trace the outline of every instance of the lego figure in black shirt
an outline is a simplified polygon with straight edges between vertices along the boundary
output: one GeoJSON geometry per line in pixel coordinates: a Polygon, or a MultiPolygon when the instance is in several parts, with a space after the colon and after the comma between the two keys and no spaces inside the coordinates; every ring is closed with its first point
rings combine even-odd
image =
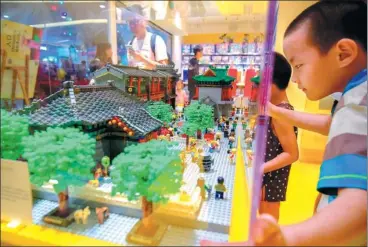
{"type": "Polygon", "coordinates": [[[202,54],[203,48],[200,46],[198,45],[193,48],[194,56],[189,62],[188,75],[188,84],[189,96],[189,100],[191,101],[195,94],[195,83],[193,79],[194,76],[199,75],[199,60],[202,56],[202,54]]]}

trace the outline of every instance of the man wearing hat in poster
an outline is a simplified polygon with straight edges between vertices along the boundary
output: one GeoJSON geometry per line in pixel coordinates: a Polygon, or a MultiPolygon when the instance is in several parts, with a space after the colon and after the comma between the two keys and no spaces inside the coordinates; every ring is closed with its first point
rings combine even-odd
{"type": "Polygon", "coordinates": [[[168,64],[168,58],[167,49],[166,45],[164,41],[160,36],[147,31],[147,19],[143,9],[139,4],[135,4],[126,9],[130,12],[127,13],[129,26],[133,34],[133,39],[129,43],[128,50],[130,57],[129,61],[129,65],[134,67],[139,66],[149,69],[154,69],[156,65],[163,64],[168,64]]]}

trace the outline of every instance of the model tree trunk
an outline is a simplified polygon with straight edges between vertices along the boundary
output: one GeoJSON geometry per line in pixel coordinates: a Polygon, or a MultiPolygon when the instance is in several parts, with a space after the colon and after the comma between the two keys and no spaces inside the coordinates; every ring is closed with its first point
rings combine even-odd
{"type": "Polygon", "coordinates": [[[142,197],[142,208],[143,220],[142,218],[143,225],[145,229],[149,229],[152,225],[152,217],[151,217],[153,210],[153,203],[149,201],[148,201],[146,197],[142,197]]]}
{"type": "Polygon", "coordinates": [[[189,143],[189,136],[190,135],[186,134],[186,147],[188,151],[189,143]]]}
{"type": "Polygon", "coordinates": [[[58,193],[59,210],[58,213],[60,217],[67,217],[69,214],[68,200],[69,198],[68,193],[68,189],[65,190],[65,191],[58,193]]]}

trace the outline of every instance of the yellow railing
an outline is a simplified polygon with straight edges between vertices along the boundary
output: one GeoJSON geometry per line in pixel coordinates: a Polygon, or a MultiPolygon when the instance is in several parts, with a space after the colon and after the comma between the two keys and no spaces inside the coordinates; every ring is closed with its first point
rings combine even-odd
{"type": "Polygon", "coordinates": [[[61,231],[41,226],[35,225],[21,225],[14,227],[9,226],[8,222],[1,221],[1,240],[2,244],[14,246],[123,246],[121,245],[113,244],[108,242],[79,235],[61,231]]]}
{"type": "Polygon", "coordinates": [[[249,230],[250,210],[250,195],[248,187],[248,182],[246,176],[245,166],[243,153],[241,148],[241,144],[240,137],[238,137],[238,141],[236,157],[236,164],[234,184],[233,190],[232,203],[232,210],[230,227],[229,236],[229,241],[232,242],[246,241],[248,237],[249,230]]]}

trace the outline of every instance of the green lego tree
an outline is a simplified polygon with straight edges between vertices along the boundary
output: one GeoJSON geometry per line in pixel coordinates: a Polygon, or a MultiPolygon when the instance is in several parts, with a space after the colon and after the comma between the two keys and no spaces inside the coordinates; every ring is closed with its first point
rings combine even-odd
{"type": "Polygon", "coordinates": [[[167,104],[162,101],[157,101],[159,102],[153,102],[147,106],[147,111],[154,117],[158,119],[164,123],[165,124],[167,124],[171,122],[172,121],[173,109],[171,105],[167,104]]]}
{"type": "Polygon", "coordinates": [[[189,142],[189,136],[195,136],[198,130],[202,130],[208,128],[213,128],[214,124],[214,116],[213,109],[211,106],[197,102],[194,102],[184,109],[184,115],[186,120],[182,129],[182,130],[186,135],[187,137],[186,144],[188,148],[189,142]]]}
{"type": "Polygon", "coordinates": [[[128,200],[136,200],[140,197],[142,198],[143,226],[147,231],[153,231],[149,228],[155,228],[151,215],[153,211],[153,203],[166,203],[171,195],[178,192],[181,186],[182,176],[180,155],[180,151],[172,148],[175,144],[165,141],[152,140],[146,143],[141,143],[137,145],[132,145],[125,148],[124,152],[120,154],[113,160],[112,164],[114,168],[110,174],[114,185],[112,191],[112,196],[118,192],[123,193],[128,197],[128,200]]]}
{"type": "Polygon", "coordinates": [[[37,132],[32,136],[26,137],[23,142],[25,147],[24,157],[27,159],[30,173],[30,179],[33,184],[40,187],[51,179],[58,181],[53,187],[59,198],[59,209],[56,216],[65,217],[69,215],[68,204],[68,186],[72,185],[77,186],[81,186],[85,185],[91,175],[90,171],[94,164],[93,156],[95,153],[95,147],[96,143],[95,139],[82,132],[76,128],[49,128],[45,131],[37,132]]]}
{"type": "Polygon", "coordinates": [[[17,160],[22,156],[24,148],[22,142],[23,137],[29,136],[28,123],[28,117],[24,116],[12,114],[1,108],[1,158],[13,160],[17,160]]]}

